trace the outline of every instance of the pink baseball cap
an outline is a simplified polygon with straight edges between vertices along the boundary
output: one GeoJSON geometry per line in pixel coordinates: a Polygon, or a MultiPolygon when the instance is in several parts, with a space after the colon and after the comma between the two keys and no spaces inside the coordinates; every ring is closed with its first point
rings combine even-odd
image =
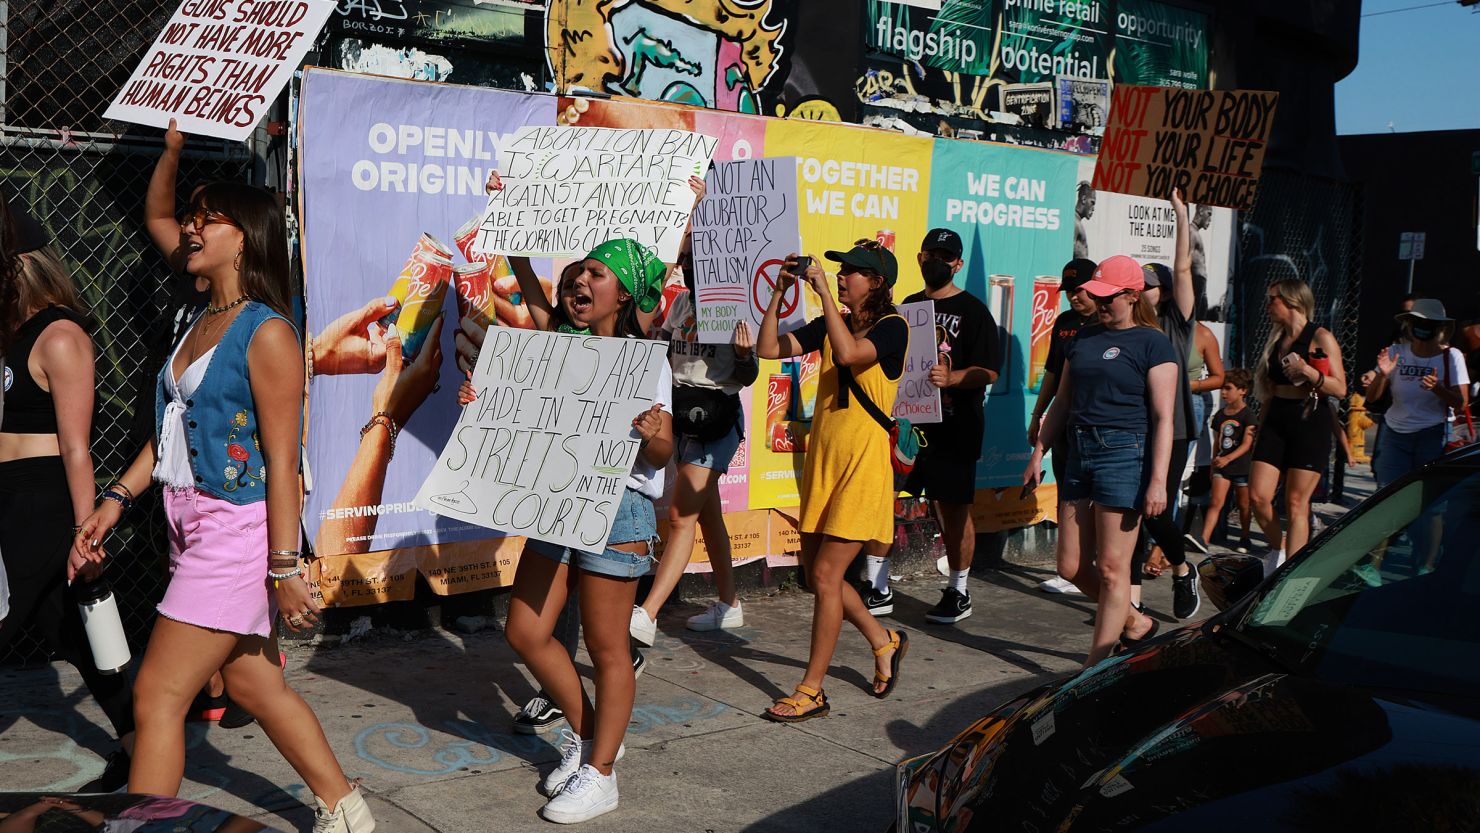
{"type": "Polygon", "coordinates": [[[1091,279],[1083,284],[1082,289],[1094,296],[1103,297],[1111,296],[1125,290],[1142,290],[1146,287],[1141,265],[1130,256],[1116,255],[1102,261],[1095,270],[1091,279]]]}

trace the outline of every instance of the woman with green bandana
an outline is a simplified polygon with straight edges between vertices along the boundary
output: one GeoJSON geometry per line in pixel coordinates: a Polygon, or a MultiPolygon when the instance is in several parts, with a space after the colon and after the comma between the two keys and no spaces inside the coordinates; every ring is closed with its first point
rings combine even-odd
{"type": "MultiPolygon", "coordinates": [[[[551,798],[540,812],[545,819],[565,824],[586,821],[618,807],[617,781],[612,766],[623,754],[622,740],[632,712],[636,686],[627,629],[639,579],[651,569],[650,543],[657,535],[653,501],[663,494],[665,468],[672,454],[671,374],[665,361],[653,397],[654,405],[632,421],[642,443],[604,550],[580,551],[532,538],[527,542],[517,569],[506,628],[507,640],[569,721],[560,764],[542,782],[540,791],[551,798]],[[586,647],[594,665],[595,705],[586,694],[571,657],[554,635],[557,619],[572,588],[578,592],[586,647]]],[[[526,259],[510,258],[536,328],[609,337],[644,337],[640,314],[656,310],[667,268],[650,249],[626,238],[600,244],[560,283],[554,305],[545,299],[526,259]]],[[[458,394],[463,405],[477,397],[470,383],[465,382],[458,394]]]]}

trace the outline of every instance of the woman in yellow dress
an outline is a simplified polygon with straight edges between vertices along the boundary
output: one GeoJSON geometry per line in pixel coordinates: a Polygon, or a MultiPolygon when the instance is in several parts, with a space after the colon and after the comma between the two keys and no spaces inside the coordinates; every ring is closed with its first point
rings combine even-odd
{"type": "Polygon", "coordinates": [[[813,257],[801,268],[795,255],[789,258],[761,323],[756,350],[763,359],[782,359],[822,350],[816,409],[802,481],[799,527],[802,540],[801,563],[815,600],[809,661],[805,675],[792,696],[779,699],[761,716],[776,722],[796,722],[828,714],[829,706],[822,685],[845,617],[862,633],[872,647],[876,663],[872,695],[881,698],[893,692],[908,636],[879,626],[844,574],[866,541],[891,541],[894,533],[893,512],[880,513],[879,507],[892,506],[894,494],[890,435],[855,399],[864,394],[884,413],[891,412],[910,337],[906,321],[896,313],[890,294],[899,270],[893,254],[874,240],[861,240],[847,252],[827,251],[827,258],[840,263],[835,302],[825,272],[813,257]],[[778,334],[779,302],[795,281],[794,270],[820,295],[824,315],[792,333],[778,334]],[[839,302],[853,312],[840,313],[839,302]]]}

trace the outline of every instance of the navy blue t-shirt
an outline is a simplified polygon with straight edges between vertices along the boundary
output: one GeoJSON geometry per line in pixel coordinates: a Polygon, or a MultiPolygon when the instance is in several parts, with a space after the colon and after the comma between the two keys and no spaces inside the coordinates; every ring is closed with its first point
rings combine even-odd
{"type": "Polygon", "coordinates": [[[1067,346],[1066,357],[1073,387],[1069,423],[1077,426],[1110,427],[1143,433],[1148,432],[1151,407],[1149,381],[1149,373],[1152,368],[1166,363],[1177,364],[1177,355],[1168,337],[1159,330],[1145,326],[1114,331],[1096,323],[1080,330],[1076,338],[1067,346]]]}

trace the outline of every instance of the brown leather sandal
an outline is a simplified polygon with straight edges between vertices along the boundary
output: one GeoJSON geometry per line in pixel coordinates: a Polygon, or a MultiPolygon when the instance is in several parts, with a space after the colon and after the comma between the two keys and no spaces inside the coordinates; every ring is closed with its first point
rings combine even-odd
{"type": "Polygon", "coordinates": [[[906,632],[889,630],[890,640],[887,644],[873,650],[873,654],[877,657],[893,649],[894,653],[890,660],[890,672],[889,676],[884,676],[875,671],[874,678],[874,685],[884,684],[885,688],[881,691],[871,689],[870,693],[876,698],[883,699],[889,696],[896,684],[900,666],[908,648],[908,636],[906,632]]]}
{"type": "Polygon", "coordinates": [[[815,689],[804,684],[797,684],[793,696],[777,699],[771,708],[761,714],[762,718],[772,722],[783,723],[797,723],[817,717],[827,716],[831,708],[822,689],[815,689]],[[788,707],[792,710],[792,714],[782,714],[773,710],[779,705],[788,707]]]}

